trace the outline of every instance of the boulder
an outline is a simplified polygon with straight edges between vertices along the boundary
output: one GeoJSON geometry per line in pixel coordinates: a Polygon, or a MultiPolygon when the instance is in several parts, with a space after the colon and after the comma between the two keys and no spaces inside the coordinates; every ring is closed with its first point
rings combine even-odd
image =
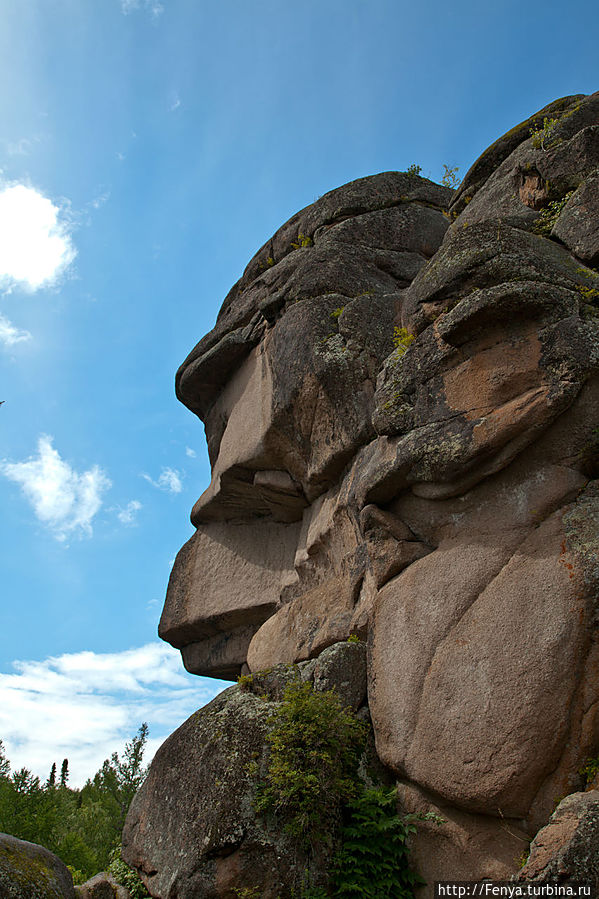
{"type": "Polygon", "coordinates": [[[125,887],[119,884],[111,875],[106,872],[100,872],[83,884],[75,887],[75,893],[78,899],[131,899],[129,890],[125,887]]]}
{"type": "Polygon", "coordinates": [[[589,792],[579,792],[566,796],[559,804],[546,826],[539,831],[532,843],[526,863],[515,879],[520,883],[553,882],[561,885],[580,883],[591,886],[593,896],[599,888],[599,792],[594,790],[589,792]]]}
{"type": "Polygon", "coordinates": [[[258,782],[267,773],[268,747],[265,738],[271,726],[270,716],[280,703],[287,683],[300,678],[313,680],[315,690],[337,690],[343,702],[356,707],[364,701],[366,684],[365,646],[346,643],[326,650],[309,669],[283,665],[245,676],[188,719],[157,751],[145,782],[133,800],[124,827],[122,855],[126,863],[137,869],[152,896],[168,899],[232,899],[236,887],[256,888],[265,899],[289,899],[301,882],[308,864],[312,873],[326,869],[329,859],[316,853],[309,859],[293,837],[256,814],[254,806],[258,782]]]}
{"type": "Polygon", "coordinates": [[[434,885],[436,881],[484,880],[500,881],[509,879],[523,854],[527,851],[530,838],[522,829],[520,821],[507,817],[501,818],[464,812],[434,797],[412,784],[400,783],[398,787],[399,806],[402,813],[418,816],[416,830],[409,840],[413,866],[427,883],[416,890],[417,899],[434,896],[434,885]]]}
{"type": "Polygon", "coordinates": [[[56,856],[46,849],[36,844],[21,840],[6,834],[0,834],[0,894],[3,899],[75,899],[75,892],[72,877],[66,865],[56,856]]]}
{"type": "Polygon", "coordinates": [[[126,863],[137,869],[149,892],[160,899],[212,899],[231,895],[233,886],[259,887],[266,899],[276,899],[299,863],[282,833],[269,833],[255,817],[253,799],[257,781],[264,769],[266,748],[265,740],[272,703],[239,686],[232,686],[189,718],[157,751],[144,784],[133,800],[124,828],[122,854],[126,863]]]}

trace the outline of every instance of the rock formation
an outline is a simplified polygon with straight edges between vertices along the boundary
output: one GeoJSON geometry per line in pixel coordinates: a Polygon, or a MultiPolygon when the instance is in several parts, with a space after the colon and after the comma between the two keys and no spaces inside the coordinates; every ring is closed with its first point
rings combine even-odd
{"type": "Polygon", "coordinates": [[[128,889],[120,884],[107,872],[100,872],[81,885],[75,887],[76,899],[132,899],[128,889]]]}
{"type": "Polygon", "coordinates": [[[36,844],[21,840],[6,834],[0,834],[0,896],[4,899],[77,899],[71,874],[65,864],[56,856],[46,849],[36,844]]]}
{"type": "Polygon", "coordinates": [[[590,883],[594,896],[599,888],[599,843],[597,839],[599,820],[599,793],[594,790],[588,792],[574,793],[563,799],[545,827],[539,831],[532,843],[529,857],[516,879],[521,882],[534,883],[553,881],[562,885],[585,882],[590,883]]]}
{"type": "MultiPolygon", "coordinates": [[[[405,811],[437,811],[446,823],[421,827],[413,850],[425,879],[509,878],[518,867],[516,859],[553,812],[555,799],[580,788],[579,767],[599,749],[599,649],[595,638],[599,572],[599,439],[599,98],[596,94],[559,99],[495,142],[471,168],[457,192],[411,174],[390,172],[355,181],[329,193],[290,219],[254,257],[224,303],[214,328],[192,351],[176,375],[177,397],[204,421],[213,477],[191,513],[196,532],[174,561],[159,634],[180,650],[187,670],[229,679],[281,665],[307,662],[354,633],[367,642],[368,702],[379,758],[396,779],[405,811]]],[[[237,726],[260,756],[265,717],[255,715],[256,699],[229,690],[169,738],[132,810],[125,833],[128,859],[140,869],[155,897],[233,897],[246,863],[270,865],[277,852],[252,818],[244,776],[217,754],[208,760],[211,728],[234,747],[237,726]],[[214,801],[226,821],[232,793],[239,796],[230,846],[212,834],[209,810],[190,846],[180,819],[214,801]],[[167,785],[191,777],[195,805],[167,785]],[[223,796],[213,797],[215,776],[223,796]]]]}

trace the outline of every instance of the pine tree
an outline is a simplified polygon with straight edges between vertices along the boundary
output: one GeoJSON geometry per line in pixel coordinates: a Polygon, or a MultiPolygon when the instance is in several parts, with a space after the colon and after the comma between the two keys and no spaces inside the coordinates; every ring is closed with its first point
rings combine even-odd
{"type": "Polygon", "coordinates": [[[65,758],[62,763],[61,769],[60,780],[60,787],[66,787],[68,782],[69,775],[68,764],[68,760],[69,759],[65,758]]]}
{"type": "Polygon", "coordinates": [[[56,762],[53,762],[50,773],[49,777],[46,784],[50,788],[55,787],[56,783],[56,777],[57,769],[56,762]]]}

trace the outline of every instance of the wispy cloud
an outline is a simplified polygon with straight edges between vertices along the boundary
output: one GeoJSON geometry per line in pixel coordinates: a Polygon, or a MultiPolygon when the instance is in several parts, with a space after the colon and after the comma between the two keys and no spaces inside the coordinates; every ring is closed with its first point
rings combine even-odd
{"type": "Polygon", "coordinates": [[[187,456],[190,458],[196,458],[197,454],[196,451],[189,447],[186,447],[185,451],[187,456]]]}
{"type": "Polygon", "coordinates": [[[92,520],[102,506],[102,493],[111,486],[110,480],[97,465],[79,474],[62,458],[52,444],[53,438],[43,434],[38,440],[38,455],[21,462],[0,461],[0,474],[20,485],[23,493],[31,505],[38,520],[48,528],[59,541],[64,541],[71,535],[92,536],[92,520]]]}
{"type": "Polygon", "coordinates": [[[21,138],[15,141],[3,140],[2,143],[8,156],[26,156],[30,154],[36,144],[40,143],[41,139],[39,136],[32,138],[21,138]]]}
{"type": "Polygon", "coordinates": [[[169,107],[170,111],[174,111],[178,109],[181,105],[181,101],[179,96],[177,92],[174,92],[171,96],[169,107]]]}
{"type": "Polygon", "coordinates": [[[29,341],[32,335],[27,331],[19,329],[15,326],[4,316],[0,313],[0,340],[5,346],[9,347],[19,343],[29,341]]]}
{"type": "Polygon", "coordinates": [[[123,508],[117,508],[117,517],[124,525],[131,525],[136,523],[137,513],[142,509],[142,503],[136,500],[132,500],[123,508]]]}
{"type": "Polygon", "coordinates": [[[164,11],[164,5],[158,0],[121,0],[121,9],[123,14],[128,15],[137,10],[143,9],[149,12],[154,19],[158,18],[164,11]]]}
{"type": "Polygon", "coordinates": [[[182,474],[177,470],[165,466],[162,470],[157,480],[152,479],[148,474],[144,473],[141,476],[155,487],[166,492],[177,494],[182,491],[182,474]]]}
{"type": "Polygon", "coordinates": [[[100,208],[107,203],[110,196],[110,191],[106,190],[101,193],[92,200],[89,205],[96,210],[100,208]]]}
{"type": "Polygon", "coordinates": [[[30,291],[53,285],[64,273],[76,256],[70,233],[70,226],[65,217],[66,209],[55,204],[36,189],[20,183],[0,185],[0,286],[7,291],[17,287],[30,291]]]}
{"type": "Polygon", "coordinates": [[[166,736],[191,714],[215,696],[227,684],[189,675],[183,670],[178,652],[168,645],[157,642],[113,654],[84,651],[49,658],[43,661],[15,661],[12,665],[14,673],[0,673],[0,730],[13,770],[26,766],[45,780],[53,762],[68,758],[72,785],[82,785],[115,750],[120,752],[125,742],[131,738],[143,720],[150,726],[148,760],[166,736]]]}

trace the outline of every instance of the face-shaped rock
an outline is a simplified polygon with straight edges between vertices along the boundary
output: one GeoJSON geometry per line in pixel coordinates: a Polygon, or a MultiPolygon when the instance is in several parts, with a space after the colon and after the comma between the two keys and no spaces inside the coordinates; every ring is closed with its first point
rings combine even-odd
{"type": "Polygon", "coordinates": [[[555,798],[576,786],[577,769],[599,744],[599,657],[595,643],[595,608],[599,583],[599,491],[592,479],[599,473],[599,272],[599,94],[558,101],[495,143],[470,170],[458,194],[413,175],[390,173],[361,179],[326,195],[291,219],[254,258],[226,300],[214,330],[196,346],[177,374],[177,396],[205,421],[213,478],[191,513],[197,532],[176,557],[160,628],[161,636],[180,649],[188,671],[225,677],[311,657],[354,632],[369,640],[369,702],[380,756],[400,777],[466,813],[522,819],[531,830],[547,818],[555,798]]]}

